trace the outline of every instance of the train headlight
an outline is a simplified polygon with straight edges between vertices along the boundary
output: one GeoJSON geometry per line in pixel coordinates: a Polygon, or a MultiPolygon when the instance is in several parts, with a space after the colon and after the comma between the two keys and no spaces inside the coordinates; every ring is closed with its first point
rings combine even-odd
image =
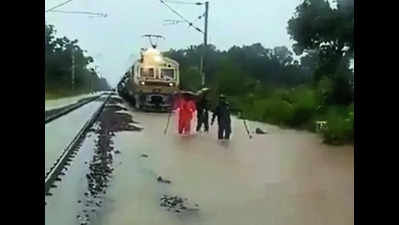
{"type": "Polygon", "coordinates": [[[144,85],[143,86],[146,84],[144,83],[146,82],[142,81],[141,80],[140,85],[144,85]]]}
{"type": "Polygon", "coordinates": [[[171,87],[175,85],[173,83],[169,83],[170,88],[171,87]]]}

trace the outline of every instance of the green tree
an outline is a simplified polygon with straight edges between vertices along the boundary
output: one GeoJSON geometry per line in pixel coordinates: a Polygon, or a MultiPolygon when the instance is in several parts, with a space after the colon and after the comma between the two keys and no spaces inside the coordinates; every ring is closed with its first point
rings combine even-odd
{"type": "Polygon", "coordinates": [[[201,87],[201,83],[202,79],[198,68],[196,67],[191,67],[180,71],[180,84],[182,89],[185,90],[194,91],[198,91],[201,87]]]}
{"type": "Polygon", "coordinates": [[[45,24],[45,77],[46,91],[53,92],[75,94],[89,91],[94,89],[103,90],[110,87],[109,86],[104,79],[100,79],[95,71],[88,68],[94,61],[92,57],[85,55],[86,51],[80,48],[78,44],[78,40],[71,40],[66,37],[55,37],[56,31],[53,25],[49,25],[45,24]],[[74,88],[72,91],[72,56],[74,56],[75,80],[74,88]]]}
{"type": "Polygon", "coordinates": [[[344,54],[353,52],[353,0],[339,0],[337,4],[337,9],[332,8],[327,0],[304,0],[296,9],[296,14],[288,21],[288,34],[297,42],[293,45],[296,54],[300,55],[306,50],[317,50],[323,46],[330,46],[324,50],[327,50],[337,56],[343,56],[344,54]]]}
{"type": "Polygon", "coordinates": [[[343,103],[347,104],[351,102],[350,94],[351,90],[351,73],[349,69],[349,62],[353,55],[354,48],[353,37],[353,0],[338,0],[336,9],[332,8],[327,0],[304,0],[296,9],[296,14],[288,21],[288,32],[292,39],[296,41],[293,47],[296,54],[299,55],[306,51],[312,51],[317,52],[319,61],[314,74],[314,79],[316,83],[324,76],[329,76],[335,83],[334,95],[337,103],[343,103]]]}

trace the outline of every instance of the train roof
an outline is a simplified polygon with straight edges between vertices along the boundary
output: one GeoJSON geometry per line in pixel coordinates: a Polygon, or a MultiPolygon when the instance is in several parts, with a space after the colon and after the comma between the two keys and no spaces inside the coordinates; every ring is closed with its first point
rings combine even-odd
{"type": "Polygon", "coordinates": [[[180,64],[176,61],[168,57],[164,57],[165,60],[170,62],[171,63],[178,65],[180,64]]]}
{"type": "Polygon", "coordinates": [[[152,65],[156,64],[160,65],[166,63],[170,63],[175,65],[178,66],[179,64],[178,62],[168,57],[163,56],[161,52],[158,50],[153,48],[149,48],[141,52],[141,56],[143,61],[139,60],[137,61],[145,65],[145,64],[152,65]]]}

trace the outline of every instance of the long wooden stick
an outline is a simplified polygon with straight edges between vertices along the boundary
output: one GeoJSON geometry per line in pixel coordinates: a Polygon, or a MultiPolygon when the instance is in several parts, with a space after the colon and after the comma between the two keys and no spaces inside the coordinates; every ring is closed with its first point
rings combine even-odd
{"type": "Polygon", "coordinates": [[[247,133],[248,134],[250,139],[252,138],[252,135],[251,135],[247,126],[246,121],[247,120],[243,119],[244,125],[246,129],[247,133]]]}
{"type": "Polygon", "coordinates": [[[243,115],[242,119],[243,119],[244,126],[248,135],[251,140],[252,136],[253,135],[251,135],[249,130],[245,119],[243,115]]]}
{"type": "Polygon", "coordinates": [[[169,124],[170,119],[172,111],[172,109],[171,109],[168,116],[168,119],[166,128],[164,130],[164,134],[168,133],[167,132],[167,131],[169,124]]]}

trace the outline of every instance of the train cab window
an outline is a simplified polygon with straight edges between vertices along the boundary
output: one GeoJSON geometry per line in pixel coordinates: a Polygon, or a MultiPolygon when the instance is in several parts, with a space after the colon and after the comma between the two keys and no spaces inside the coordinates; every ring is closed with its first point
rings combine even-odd
{"type": "Polygon", "coordinates": [[[143,77],[149,77],[153,78],[155,74],[154,73],[154,68],[141,68],[140,71],[140,75],[143,77]]]}
{"type": "Polygon", "coordinates": [[[166,80],[173,80],[174,78],[174,69],[170,69],[164,68],[162,69],[161,70],[161,78],[162,78],[166,80]]]}

